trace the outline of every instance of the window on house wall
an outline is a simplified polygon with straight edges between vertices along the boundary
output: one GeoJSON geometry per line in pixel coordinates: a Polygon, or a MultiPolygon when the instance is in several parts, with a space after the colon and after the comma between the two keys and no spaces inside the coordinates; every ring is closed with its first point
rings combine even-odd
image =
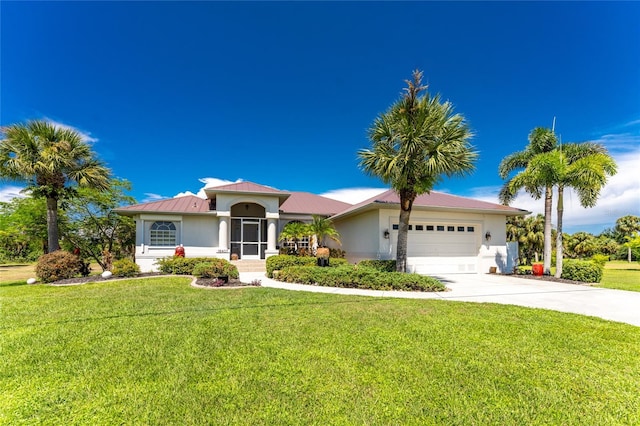
{"type": "Polygon", "coordinates": [[[176,227],[173,222],[163,221],[156,221],[151,225],[150,232],[150,246],[176,246],[176,227]]]}

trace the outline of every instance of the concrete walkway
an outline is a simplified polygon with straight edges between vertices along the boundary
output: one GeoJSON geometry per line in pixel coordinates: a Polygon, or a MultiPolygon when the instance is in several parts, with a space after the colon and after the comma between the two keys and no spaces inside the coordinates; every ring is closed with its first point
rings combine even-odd
{"type": "Polygon", "coordinates": [[[249,282],[259,278],[263,287],[277,288],[287,290],[317,292],[336,294],[421,299],[435,299],[506,304],[574,313],[640,326],[640,292],[604,289],[580,285],[565,284],[520,278],[512,276],[481,274],[457,274],[436,276],[451,290],[446,292],[412,292],[348,289],[284,283],[267,278],[264,272],[245,272],[240,274],[242,282],[249,282]]]}

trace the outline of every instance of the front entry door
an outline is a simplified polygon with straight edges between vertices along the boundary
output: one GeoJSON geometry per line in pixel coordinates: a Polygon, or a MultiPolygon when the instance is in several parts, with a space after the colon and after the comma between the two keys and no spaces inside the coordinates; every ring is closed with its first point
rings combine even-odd
{"type": "Polygon", "coordinates": [[[260,259],[259,247],[260,245],[260,231],[259,227],[260,223],[257,221],[255,222],[244,220],[242,222],[242,232],[241,255],[241,259],[260,259]]]}

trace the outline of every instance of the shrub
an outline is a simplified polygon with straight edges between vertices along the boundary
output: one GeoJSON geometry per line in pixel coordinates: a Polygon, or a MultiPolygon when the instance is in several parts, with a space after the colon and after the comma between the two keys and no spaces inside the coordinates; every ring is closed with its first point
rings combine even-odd
{"type": "Polygon", "coordinates": [[[601,281],[603,273],[603,267],[591,261],[577,260],[566,260],[564,263],[561,278],[576,281],[588,283],[598,283],[601,281]]]}
{"type": "Polygon", "coordinates": [[[211,258],[213,259],[205,259],[199,258],[200,262],[194,265],[192,270],[192,274],[201,278],[213,278],[225,276],[235,279],[239,278],[239,274],[236,266],[223,259],[211,258]]]}
{"type": "Polygon", "coordinates": [[[193,275],[195,266],[200,263],[212,262],[219,266],[219,268],[223,268],[223,265],[232,265],[224,259],[212,258],[185,258],[177,256],[172,256],[166,258],[160,259],[156,261],[160,271],[165,273],[183,275],[193,275]]]}
{"type": "Polygon", "coordinates": [[[112,274],[117,277],[132,277],[138,275],[140,271],[139,265],[130,259],[121,259],[113,262],[111,269],[112,274]]]}
{"type": "Polygon", "coordinates": [[[376,260],[370,259],[372,260],[363,260],[358,263],[358,267],[365,267],[372,268],[378,271],[385,272],[396,272],[396,260],[376,260]]]}
{"type": "Polygon", "coordinates": [[[287,267],[294,266],[312,266],[316,264],[316,257],[303,257],[288,255],[278,255],[267,258],[266,263],[266,267],[267,277],[272,278],[274,270],[281,270],[287,267]]]}
{"type": "Polygon", "coordinates": [[[592,256],[591,261],[602,267],[604,267],[607,261],[609,261],[609,256],[607,255],[600,254],[596,254],[592,256]]]}
{"type": "Polygon", "coordinates": [[[179,275],[194,275],[201,278],[213,278],[225,276],[232,278],[238,278],[240,275],[236,266],[223,259],[201,257],[187,258],[178,258],[173,259],[169,258],[169,260],[164,259],[160,269],[180,271],[181,272],[170,272],[179,275]]]}
{"type": "Polygon", "coordinates": [[[52,253],[45,254],[39,257],[36,267],[36,275],[42,282],[52,282],[64,279],[73,278],[79,274],[83,263],[79,257],[63,250],[59,250],[52,253]]]}
{"type": "Polygon", "coordinates": [[[324,268],[313,266],[292,266],[282,269],[278,277],[281,281],[323,286],[380,290],[429,291],[441,291],[446,288],[441,282],[433,278],[416,274],[410,274],[394,272],[383,272],[367,267],[360,267],[344,264],[336,267],[324,268]]]}

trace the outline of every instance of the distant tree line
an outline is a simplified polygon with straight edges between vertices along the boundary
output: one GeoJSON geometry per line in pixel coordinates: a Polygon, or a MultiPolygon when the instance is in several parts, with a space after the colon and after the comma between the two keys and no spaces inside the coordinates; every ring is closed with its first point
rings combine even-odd
{"type": "MultiPolygon", "coordinates": [[[[598,235],[585,232],[577,232],[573,234],[563,233],[562,244],[564,257],[572,259],[587,259],[597,255],[606,255],[612,260],[640,261],[640,216],[627,215],[617,219],[615,226],[605,230],[598,235]]],[[[542,258],[544,247],[544,216],[540,214],[534,216],[524,217],[512,217],[507,220],[507,241],[519,243],[519,258],[521,264],[530,264],[542,258]]],[[[553,228],[551,238],[553,242],[557,242],[558,234],[553,228]]],[[[555,257],[557,253],[555,249],[550,256],[555,257]]]]}

